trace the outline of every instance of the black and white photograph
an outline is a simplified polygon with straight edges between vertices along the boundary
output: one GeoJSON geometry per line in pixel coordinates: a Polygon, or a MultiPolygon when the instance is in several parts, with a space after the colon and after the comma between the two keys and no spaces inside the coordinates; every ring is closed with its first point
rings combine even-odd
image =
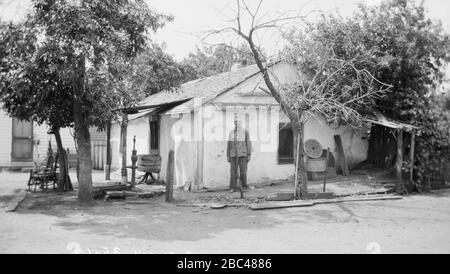
{"type": "Polygon", "coordinates": [[[177,255],[170,262],[154,261],[173,270],[207,272],[243,270],[273,270],[282,265],[270,255],[302,254],[450,254],[450,1],[434,0],[19,0],[0,0],[0,254],[136,254],[177,255]]]}

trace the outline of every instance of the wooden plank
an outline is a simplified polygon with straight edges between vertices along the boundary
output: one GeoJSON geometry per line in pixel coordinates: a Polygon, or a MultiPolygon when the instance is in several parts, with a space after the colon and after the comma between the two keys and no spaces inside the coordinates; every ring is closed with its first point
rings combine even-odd
{"type": "Polygon", "coordinates": [[[289,202],[269,203],[264,203],[260,204],[250,205],[249,208],[253,210],[259,210],[278,209],[288,208],[303,207],[311,207],[315,205],[315,203],[314,202],[306,201],[296,201],[294,202],[289,202]]]}
{"type": "Polygon", "coordinates": [[[168,160],[167,173],[166,192],[166,202],[171,203],[173,202],[173,187],[175,175],[174,173],[175,171],[175,152],[172,150],[170,150],[168,160]]]}
{"type": "Polygon", "coordinates": [[[363,202],[378,201],[399,200],[403,199],[404,198],[400,196],[384,195],[372,195],[374,196],[368,195],[364,195],[366,196],[361,196],[347,197],[334,199],[326,200],[320,200],[314,201],[316,205],[327,204],[345,203],[348,202],[363,202]]]}
{"type": "Polygon", "coordinates": [[[413,183],[414,179],[414,164],[415,144],[416,134],[414,130],[413,130],[411,134],[411,140],[410,157],[411,166],[410,169],[410,182],[413,183]]]}
{"type": "Polygon", "coordinates": [[[112,191],[122,191],[131,190],[131,186],[129,185],[108,185],[110,186],[93,187],[92,190],[94,194],[97,193],[112,191]]]}
{"type": "Polygon", "coordinates": [[[344,176],[348,176],[350,175],[348,167],[347,161],[344,150],[341,137],[340,135],[335,135],[334,137],[338,150],[338,152],[340,156],[340,162],[343,175],[344,176]]]}
{"type": "MultiPolygon", "coordinates": [[[[176,204],[177,207],[187,207],[204,208],[211,208],[212,205],[210,204],[176,204]]],[[[249,207],[249,204],[226,204],[222,205],[225,206],[229,208],[233,207],[234,208],[238,208],[249,207]]]]}
{"type": "Polygon", "coordinates": [[[106,194],[107,197],[110,198],[121,198],[121,199],[126,197],[126,192],[124,191],[107,191],[106,194]]]}
{"type": "Polygon", "coordinates": [[[323,190],[324,194],[326,192],[326,188],[328,173],[329,167],[328,163],[329,159],[330,150],[328,147],[326,157],[326,168],[324,176],[324,183],[323,190]]]}
{"type": "Polygon", "coordinates": [[[333,199],[329,199],[310,201],[299,201],[289,202],[269,203],[250,205],[249,208],[253,210],[262,210],[277,209],[292,208],[307,207],[311,207],[315,205],[328,204],[333,204],[351,202],[367,202],[372,201],[395,200],[399,200],[403,198],[400,196],[392,196],[382,195],[384,196],[362,197],[350,197],[333,199]]]}
{"type": "Polygon", "coordinates": [[[138,161],[146,162],[147,161],[161,161],[161,156],[157,155],[138,155],[138,161]]]}
{"type": "Polygon", "coordinates": [[[401,129],[397,131],[397,152],[396,173],[396,180],[397,178],[396,193],[399,195],[403,194],[403,178],[402,174],[403,156],[403,129],[402,131],[401,129]]]}

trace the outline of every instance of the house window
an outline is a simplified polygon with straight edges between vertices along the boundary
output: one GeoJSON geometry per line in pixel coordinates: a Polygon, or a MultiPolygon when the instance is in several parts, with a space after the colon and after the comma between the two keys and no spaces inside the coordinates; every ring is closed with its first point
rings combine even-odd
{"type": "Polygon", "coordinates": [[[294,155],[293,151],[294,143],[294,137],[293,130],[291,124],[283,123],[281,123],[280,126],[279,134],[278,157],[278,163],[281,164],[293,164],[294,162],[294,155]]]}
{"type": "Polygon", "coordinates": [[[156,150],[160,149],[159,143],[160,129],[160,123],[158,117],[150,117],[150,149],[152,150],[156,150]]]}

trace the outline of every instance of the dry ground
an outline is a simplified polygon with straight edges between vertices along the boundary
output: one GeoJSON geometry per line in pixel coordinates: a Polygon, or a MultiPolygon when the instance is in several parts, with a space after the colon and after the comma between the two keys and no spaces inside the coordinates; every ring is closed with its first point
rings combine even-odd
{"type": "MultiPolygon", "coordinates": [[[[33,195],[33,199],[26,199],[15,213],[6,213],[0,209],[0,253],[70,253],[76,251],[87,253],[278,253],[368,253],[372,252],[391,253],[450,253],[450,190],[444,190],[432,194],[410,196],[398,201],[361,202],[330,205],[321,205],[309,208],[288,209],[264,211],[252,211],[246,208],[229,208],[217,210],[187,207],[165,204],[163,196],[146,201],[147,204],[131,204],[119,201],[113,202],[99,201],[95,207],[81,209],[77,204],[73,193],[62,195],[37,193],[33,195]]],[[[25,174],[2,173],[1,195],[8,196],[23,185],[25,174]]],[[[202,197],[212,197],[209,195],[226,195],[227,199],[236,199],[239,194],[209,193],[202,197]]],[[[248,195],[260,195],[258,189],[249,191],[248,195]]],[[[185,193],[177,199],[188,197],[185,193]]],[[[5,203],[9,198],[4,198],[0,203],[5,203]]],[[[289,185],[281,186],[290,189],[289,185]]]]}

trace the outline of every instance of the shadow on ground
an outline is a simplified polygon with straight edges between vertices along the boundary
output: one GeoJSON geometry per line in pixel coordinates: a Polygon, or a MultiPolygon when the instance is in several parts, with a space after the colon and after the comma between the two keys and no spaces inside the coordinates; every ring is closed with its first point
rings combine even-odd
{"type": "Polygon", "coordinates": [[[193,207],[179,207],[173,204],[164,203],[164,196],[147,200],[145,204],[130,204],[124,201],[116,201],[110,202],[98,201],[96,206],[87,208],[79,207],[74,194],[31,194],[22,204],[16,213],[23,214],[43,214],[58,217],[53,225],[68,230],[80,231],[87,234],[108,235],[121,238],[135,238],[148,240],[171,241],[196,241],[209,238],[224,231],[235,229],[265,229],[277,225],[280,221],[270,217],[266,213],[260,212],[256,213],[246,208],[229,208],[218,210],[193,207]]]}

